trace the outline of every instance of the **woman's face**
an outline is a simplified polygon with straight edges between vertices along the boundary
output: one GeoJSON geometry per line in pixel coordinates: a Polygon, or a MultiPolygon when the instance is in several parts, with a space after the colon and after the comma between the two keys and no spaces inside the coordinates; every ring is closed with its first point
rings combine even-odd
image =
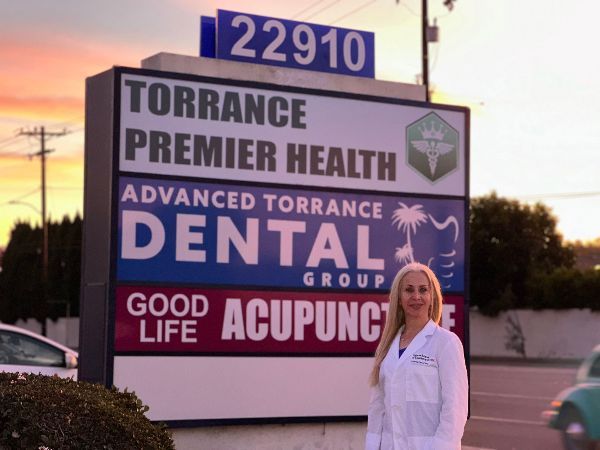
{"type": "Polygon", "coordinates": [[[400,299],[400,305],[403,310],[407,320],[416,319],[425,320],[429,320],[429,311],[432,305],[432,293],[428,278],[423,272],[410,272],[404,276],[401,282],[400,299]]]}

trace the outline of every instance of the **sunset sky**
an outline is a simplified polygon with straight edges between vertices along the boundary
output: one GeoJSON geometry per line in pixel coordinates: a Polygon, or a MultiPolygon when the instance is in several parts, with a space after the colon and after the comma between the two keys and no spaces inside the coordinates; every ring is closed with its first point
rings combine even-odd
{"type": "MultiPolygon", "coordinates": [[[[49,140],[46,147],[54,150],[47,159],[48,213],[53,220],[82,211],[83,179],[84,79],[116,65],[139,67],[141,59],[161,51],[198,56],[200,15],[214,16],[217,8],[375,32],[376,79],[413,83],[420,70],[420,0],[344,0],[248,1],[234,0],[127,0],[102,2],[21,0],[3,3],[0,18],[0,248],[7,244],[11,228],[17,220],[39,223],[40,195],[40,158],[28,156],[39,152],[39,141],[15,133],[43,126],[52,133],[66,129],[69,134],[49,140]]],[[[567,2],[540,0],[459,0],[450,14],[441,0],[430,0],[430,18],[440,26],[440,42],[430,46],[431,74],[435,102],[471,107],[471,196],[496,193],[523,201],[544,201],[559,218],[559,229],[567,240],[600,238],[600,117],[599,56],[593,51],[600,3],[590,0],[567,2]]]]}

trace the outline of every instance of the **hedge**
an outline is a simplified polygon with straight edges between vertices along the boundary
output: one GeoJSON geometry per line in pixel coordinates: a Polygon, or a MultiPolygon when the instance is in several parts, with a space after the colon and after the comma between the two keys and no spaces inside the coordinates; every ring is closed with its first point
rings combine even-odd
{"type": "Polygon", "coordinates": [[[171,435],[164,425],[152,423],[144,414],[149,410],[133,392],[122,392],[115,388],[108,389],[101,385],[50,376],[13,373],[0,373],[0,449],[36,449],[40,448],[57,450],[62,449],[175,449],[171,435]]]}
{"type": "Polygon", "coordinates": [[[558,269],[549,273],[537,273],[531,279],[527,287],[527,296],[519,307],[537,309],[569,309],[573,308],[582,309],[600,310],[600,271],[594,270],[581,271],[574,269],[558,269]]]}

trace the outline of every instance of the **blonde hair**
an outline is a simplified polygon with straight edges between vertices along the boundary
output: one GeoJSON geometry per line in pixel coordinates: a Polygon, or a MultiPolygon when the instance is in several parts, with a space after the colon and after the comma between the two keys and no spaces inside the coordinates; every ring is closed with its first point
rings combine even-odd
{"type": "Polygon", "coordinates": [[[400,269],[393,280],[389,296],[389,305],[385,325],[377,348],[375,354],[374,364],[369,379],[369,384],[373,386],[377,385],[379,381],[380,367],[390,347],[400,328],[405,325],[405,317],[403,309],[399,306],[399,302],[402,281],[407,274],[413,272],[421,272],[427,276],[432,293],[432,305],[429,312],[429,318],[439,325],[442,312],[442,296],[440,283],[431,269],[423,264],[417,263],[409,263],[400,269]]]}

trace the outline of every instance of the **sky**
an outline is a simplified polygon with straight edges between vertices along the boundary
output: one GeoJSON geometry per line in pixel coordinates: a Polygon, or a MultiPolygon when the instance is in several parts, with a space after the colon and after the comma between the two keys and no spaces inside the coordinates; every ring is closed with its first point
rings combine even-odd
{"type": "MultiPolygon", "coordinates": [[[[0,29],[0,248],[5,246],[16,221],[40,222],[41,172],[39,139],[17,133],[44,128],[50,132],[67,132],[47,140],[46,148],[53,150],[47,157],[47,208],[51,221],[82,212],[85,79],[115,65],[140,67],[140,60],[160,52],[198,56],[200,15],[215,16],[217,8],[375,32],[376,79],[414,84],[421,69],[420,0],[297,0],[293,1],[189,0],[112,0],[102,1],[58,0],[1,0],[0,29]]],[[[600,10],[600,3],[593,0],[565,2],[546,0],[457,0],[451,13],[440,0],[429,0],[429,17],[439,25],[440,42],[430,45],[430,80],[434,91],[433,102],[466,106],[471,109],[471,197],[492,193],[524,202],[541,201],[550,207],[558,220],[558,229],[568,241],[600,238],[600,109],[600,87],[597,83],[600,57],[593,49],[600,10]]]]}

